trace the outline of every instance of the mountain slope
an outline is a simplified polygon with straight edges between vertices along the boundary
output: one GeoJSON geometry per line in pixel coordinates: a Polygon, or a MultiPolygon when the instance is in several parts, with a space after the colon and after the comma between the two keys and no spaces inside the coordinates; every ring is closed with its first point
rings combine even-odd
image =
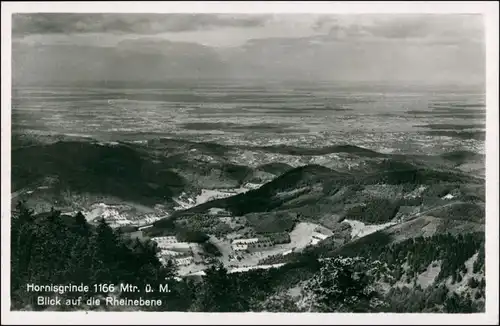
{"type": "Polygon", "coordinates": [[[125,143],[115,144],[103,144],[92,141],[61,141],[49,144],[36,144],[26,147],[14,148],[12,152],[12,189],[17,191],[37,185],[49,186],[56,192],[68,189],[75,192],[114,196],[126,200],[149,204],[170,201],[185,190],[202,188],[199,180],[204,178],[204,184],[213,183],[213,186],[225,185],[229,187],[240,185],[253,170],[246,167],[219,161],[207,164],[183,155],[178,155],[180,148],[174,150],[162,149],[162,153],[125,143]],[[44,183],[47,177],[55,181],[51,186],[44,183]]]}
{"type": "MultiPolygon", "coordinates": [[[[344,219],[359,221],[368,224],[385,223],[410,217],[417,212],[441,219],[444,224],[439,228],[445,228],[453,220],[459,225],[465,225],[465,218],[471,214],[469,222],[478,225],[484,220],[484,210],[481,197],[481,180],[455,171],[438,170],[400,160],[384,159],[362,170],[346,172],[340,172],[317,165],[310,165],[294,168],[256,189],[226,198],[213,200],[185,210],[176,212],[165,221],[167,227],[175,219],[187,221],[195,217],[216,220],[208,213],[212,209],[222,209],[229,212],[231,216],[244,216],[248,225],[258,232],[266,232],[259,224],[266,225],[275,232],[290,231],[296,222],[307,221],[320,224],[333,228],[344,219]],[[467,212],[459,213],[466,208],[467,212]]],[[[164,220],[155,222],[151,230],[163,228],[164,220]]]]}

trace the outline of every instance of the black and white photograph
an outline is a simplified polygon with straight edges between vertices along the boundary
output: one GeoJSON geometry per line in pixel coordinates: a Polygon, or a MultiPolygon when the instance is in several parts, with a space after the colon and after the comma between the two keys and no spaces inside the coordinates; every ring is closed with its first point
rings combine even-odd
{"type": "MultiPolygon", "coordinates": [[[[496,200],[487,189],[487,157],[496,155],[498,165],[498,130],[487,130],[487,111],[499,109],[488,104],[486,20],[484,13],[340,12],[183,12],[155,11],[153,3],[141,10],[121,12],[75,10],[58,11],[56,2],[53,11],[11,12],[8,107],[4,107],[4,74],[2,70],[2,204],[2,239],[7,232],[10,240],[2,243],[2,274],[9,273],[9,312],[87,312],[280,313],[403,314],[470,315],[487,313],[487,297],[498,301],[498,269],[484,272],[498,263],[498,247],[486,261],[486,246],[498,246],[498,232],[493,240],[484,236],[498,215],[498,170],[493,184],[496,200]],[[4,161],[4,142],[9,142],[9,162],[4,161]],[[9,260],[4,264],[4,252],[9,251],[9,260]]],[[[2,25],[2,68],[4,59],[4,29],[2,25]]],[[[498,305],[492,319],[498,321],[498,305]]]]}

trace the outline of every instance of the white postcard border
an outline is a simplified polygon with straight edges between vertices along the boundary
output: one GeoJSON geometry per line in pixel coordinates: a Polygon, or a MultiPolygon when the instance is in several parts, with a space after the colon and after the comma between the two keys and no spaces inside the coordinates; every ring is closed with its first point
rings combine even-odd
{"type": "Polygon", "coordinates": [[[1,269],[2,284],[1,291],[2,324],[164,324],[341,324],[378,324],[382,325],[405,324],[492,324],[499,322],[498,307],[498,258],[499,254],[498,215],[498,150],[499,146],[498,135],[498,86],[499,57],[498,46],[498,2],[477,1],[459,2],[388,1],[330,2],[299,1],[279,2],[275,1],[245,2],[199,1],[197,2],[2,2],[2,48],[1,65],[2,69],[1,126],[1,181],[1,220],[2,232],[1,269]],[[11,87],[11,14],[15,12],[137,12],[188,13],[195,12],[218,13],[434,13],[476,13],[484,15],[486,26],[487,119],[486,124],[486,261],[486,312],[478,314],[352,314],[274,313],[217,313],[147,312],[10,312],[10,153],[11,87]]]}

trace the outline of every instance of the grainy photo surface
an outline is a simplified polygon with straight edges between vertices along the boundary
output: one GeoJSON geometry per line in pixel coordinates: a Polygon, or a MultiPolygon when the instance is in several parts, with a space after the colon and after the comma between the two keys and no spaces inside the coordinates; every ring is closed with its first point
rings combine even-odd
{"type": "Polygon", "coordinates": [[[166,311],[189,312],[322,312],[473,313],[485,311],[485,36],[483,16],[470,14],[248,14],[17,13],[12,16],[11,165],[11,311],[166,311]]]}

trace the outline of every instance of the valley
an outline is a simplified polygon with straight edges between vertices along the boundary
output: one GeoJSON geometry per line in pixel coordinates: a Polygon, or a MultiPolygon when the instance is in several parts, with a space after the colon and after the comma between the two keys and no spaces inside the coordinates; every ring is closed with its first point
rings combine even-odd
{"type": "MultiPolygon", "coordinates": [[[[30,178],[38,174],[43,181],[33,186],[27,185],[14,193],[13,202],[25,198],[29,206],[44,211],[52,207],[67,215],[73,215],[80,211],[92,225],[103,217],[112,228],[118,229],[134,238],[155,240],[171,237],[181,244],[186,235],[191,243],[188,250],[177,251],[175,247],[158,250],[158,256],[165,263],[170,259],[179,262],[179,276],[193,276],[208,268],[215,259],[231,271],[260,268],[270,261],[276,261],[277,266],[293,256],[309,250],[324,251],[327,256],[332,244],[338,248],[377,232],[393,234],[396,242],[420,235],[431,236],[459,228],[464,231],[466,225],[478,225],[466,232],[481,230],[481,223],[484,219],[483,196],[480,191],[482,179],[468,175],[453,165],[454,154],[411,157],[398,154],[384,154],[352,146],[337,147],[327,151],[337,151],[353,162],[350,168],[337,170],[313,164],[294,167],[286,163],[276,163],[256,167],[228,165],[226,150],[218,146],[218,160],[214,159],[213,145],[193,142],[162,140],[153,147],[123,142],[108,144],[74,140],[23,148],[13,151],[14,175],[26,175],[17,169],[16,161],[26,162],[27,157],[43,148],[44,156],[39,156],[36,162],[37,169],[29,168],[30,178]],[[110,168],[96,189],[86,188],[85,180],[94,162],[100,162],[99,168],[104,170],[102,157],[109,161],[110,168]],[[57,158],[60,148],[76,148],[81,157],[95,156],[92,160],[74,161],[65,165],[57,158]],[[240,250],[234,248],[234,242],[252,238],[271,242],[268,247],[240,250]],[[460,205],[468,207],[476,216],[466,213],[468,221],[460,222],[460,218],[445,209],[460,205]],[[210,163],[202,163],[197,160],[205,155],[212,155],[210,163]],[[135,197],[124,198],[119,196],[124,190],[135,197]],[[107,186],[106,182],[121,188],[121,192],[107,186]],[[144,178],[137,189],[137,178],[144,178]],[[131,156],[137,163],[131,165],[131,156]],[[430,221],[422,225],[422,219],[430,221]],[[183,163],[183,170],[177,169],[183,163]],[[128,160],[121,159],[124,154],[128,160]]],[[[329,156],[324,151],[305,154],[314,157],[329,156]]],[[[304,156],[295,150],[294,155],[304,156]]]]}
{"type": "MultiPolygon", "coordinates": [[[[37,236],[33,238],[46,256],[60,264],[61,275],[43,262],[16,263],[17,270],[28,270],[44,279],[83,279],[96,282],[103,274],[113,282],[123,280],[139,283],[169,280],[175,291],[166,310],[189,311],[340,311],[421,312],[480,311],[484,309],[484,233],[485,221],[484,142],[481,138],[483,107],[479,98],[445,102],[438,100],[449,95],[425,95],[423,104],[407,93],[395,98],[382,97],[393,113],[383,110],[369,112],[368,107],[381,105],[381,96],[369,92],[359,95],[366,103],[346,93],[331,100],[344,103],[341,108],[294,102],[288,94],[280,105],[271,101],[258,108],[247,108],[247,104],[206,102],[203,106],[188,96],[181,102],[128,100],[106,99],[110,89],[97,92],[80,91],[93,99],[86,114],[78,114],[79,124],[65,125],[63,117],[77,115],[62,104],[73,102],[41,93],[56,114],[45,116],[51,132],[42,131],[38,120],[29,117],[36,112],[29,96],[19,99],[12,136],[12,212],[26,217],[19,219],[19,237],[31,241],[28,234],[43,234],[67,245],[68,250],[37,236]],[[364,306],[339,307],[340,298],[324,303],[325,291],[353,283],[358,292],[352,297],[375,296],[364,306]],[[477,118],[475,123],[462,124],[458,106],[477,118]],[[352,280],[329,279],[339,271],[351,272],[352,280]],[[209,297],[218,292],[225,293],[213,307],[209,297]],[[256,111],[268,115],[267,121],[257,120],[256,111]],[[150,114],[139,117],[137,111],[146,108],[150,114]],[[436,114],[449,115],[436,122],[436,114]],[[461,133],[461,126],[474,133],[461,133]],[[76,252],[83,260],[73,261],[76,252]]],[[[275,96],[273,90],[246,94],[256,103],[275,96]]],[[[18,289],[16,303],[26,306],[29,295],[18,289]]],[[[157,90],[144,90],[143,97],[159,96],[157,90]]],[[[28,255],[21,246],[14,250],[22,257],[28,255]]],[[[138,90],[129,90],[127,97],[138,96],[138,90]]],[[[19,273],[20,283],[28,274],[19,273]]],[[[203,86],[217,94],[213,86],[203,86]]]]}

